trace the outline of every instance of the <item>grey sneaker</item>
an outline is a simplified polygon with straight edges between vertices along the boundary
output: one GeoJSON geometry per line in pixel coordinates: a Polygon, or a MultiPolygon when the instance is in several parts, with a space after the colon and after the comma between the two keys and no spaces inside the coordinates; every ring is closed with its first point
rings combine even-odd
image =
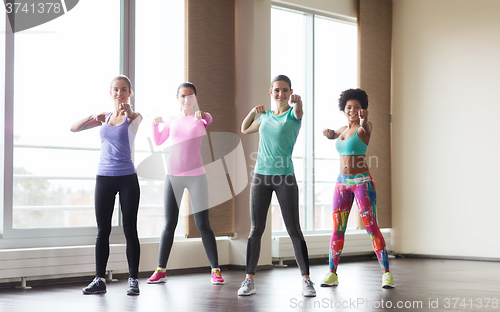
{"type": "Polygon", "coordinates": [[[139,283],[137,279],[133,278],[128,278],[129,288],[127,292],[127,295],[135,296],[140,294],[139,287],[139,283]]]}
{"type": "Polygon", "coordinates": [[[105,278],[95,277],[93,281],[86,287],[82,290],[83,294],[95,294],[106,293],[106,287],[105,278]]]}
{"type": "Polygon", "coordinates": [[[314,297],[316,296],[316,292],[313,285],[315,284],[309,279],[311,278],[307,278],[302,281],[302,295],[305,297],[314,297]]]}
{"type": "Polygon", "coordinates": [[[238,295],[241,296],[248,296],[256,293],[254,281],[253,282],[250,278],[246,277],[244,281],[242,283],[239,290],[238,291],[238,295]]]}

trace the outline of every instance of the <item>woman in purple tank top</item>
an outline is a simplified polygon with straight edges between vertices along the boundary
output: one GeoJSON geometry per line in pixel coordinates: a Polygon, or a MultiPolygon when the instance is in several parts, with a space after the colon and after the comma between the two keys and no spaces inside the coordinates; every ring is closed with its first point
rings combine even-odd
{"type": "Polygon", "coordinates": [[[112,216],[114,208],[116,194],[119,193],[119,198],[123,221],[123,228],[126,239],[126,252],[129,268],[129,284],[128,295],[139,295],[138,279],[138,273],[140,253],[140,248],[137,230],[137,217],[140,192],[138,180],[131,156],[132,146],[137,131],[142,119],[141,115],[133,111],[129,101],[132,91],[131,83],[128,77],[121,75],[114,78],[111,83],[110,94],[114,103],[114,111],[89,116],[77,122],[71,127],[71,131],[78,132],[100,126],[101,152],[96,178],[95,197],[95,211],[98,231],[95,250],[96,264],[96,275],[93,281],[81,291],[85,294],[106,293],[105,275],[107,262],[109,257],[109,237],[112,227],[112,216]]]}

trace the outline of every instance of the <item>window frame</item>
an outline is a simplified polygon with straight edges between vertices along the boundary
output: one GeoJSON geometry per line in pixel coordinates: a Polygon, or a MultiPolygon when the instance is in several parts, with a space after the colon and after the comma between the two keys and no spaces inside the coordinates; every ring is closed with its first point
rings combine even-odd
{"type": "MultiPolygon", "coordinates": [[[[331,233],[331,230],[315,230],[315,182],[314,178],[315,166],[315,160],[325,158],[315,158],[314,151],[315,144],[314,119],[315,100],[314,96],[315,80],[315,18],[319,17],[350,25],[357,26],[357,19],[352,17],[296,6],[282,2],[272,1],[271,9],[277,9],[304,14],[305,16],[305,58],[304,62],[305,70],[305,91],[303,97],[305,103],[313,103],[307,106],[307,112],[305,115],[305,126],[302,131],[305,131],[305,140],[304,175],[305,179],[304,184],[305,190],[304,213],[304,222],[302,230],[304,234],[316,234],[331,233]]],[[[272,232],[274,236],[287,235],[286,230],[280,230],[272,232]]],[[[292,157],[296,160],[300,157],[292,157]]]]}
{"type": "MultiPolygon", "coordinates": [[[[5,94],[5,100],[1,102],[1,110],[0,117],[4,124],[0,131],[3,142],[0,158],[3,163],[3,178],[0,193],[3,204],[3,210],[0,216],[0,248],[52,247],[95,244],[96,226],[80,227],[56,228],[24,229],[13,229],[13,165],[14,143],[14,59],[15,55],[14,46],[15,36],[11,29],[9,21],[5,16],[5,74],[4,78],[5,94]]],[[[120,0],[120,49],[119,62],[120,73],[128,76],[134,85],[135,77],[135,4],[136,0],[120,0]]],[[[121,243],[125,241],[121,224],[120,211],[118,209],[118,226],[113,226],[110,237],[110,243],[121,243]]],[[[132,97],[131,106],[136,106],[132,97]]]]}

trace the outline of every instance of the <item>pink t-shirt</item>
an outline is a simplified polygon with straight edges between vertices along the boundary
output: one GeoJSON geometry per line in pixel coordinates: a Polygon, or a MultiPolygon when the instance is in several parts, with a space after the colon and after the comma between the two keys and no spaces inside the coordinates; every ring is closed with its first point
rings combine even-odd
{"type": "Polygon", "coordinates": [[[189,116],[171,116],[165,123],[164,127],[160,133],[158,125],[153,125],[154,140],[156,145],[160,145],[166,141],[170,136],[172,145],[169,148],[170,154],[167,169],[167,174],[175,176],[197,176],[205,174],[201,154],[201,143],[206,132],[206,127],[213,121],[212,117],[209,113],[205,113],[205,117],[198,120],[194,114],[189,116]]]}

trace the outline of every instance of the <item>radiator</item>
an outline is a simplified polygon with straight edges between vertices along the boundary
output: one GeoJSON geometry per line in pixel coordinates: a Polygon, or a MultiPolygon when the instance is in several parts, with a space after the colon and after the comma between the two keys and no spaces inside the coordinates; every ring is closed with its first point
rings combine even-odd
{"type": "MultiPolygon", "coordinates": [[[[52,276],[73,275],[77,274],[82,275],[87,274],[92,275],[95,271],[95,245],[88,245],[86,246],[56,247],[36,248],[8,249],[0,250],[0,279],[7,279],[20,278],[23,284],[26,278],[48,276],[52,276]]],[[[108,271],[121,271],[128,272],[128,267],[124,244],[110,244],[110,255],[107,268],[108,271]]]]}
{"type": "MultiPolygon", "coordinates": [[[[347,232],[345,235],[344,247],[342,255],[355,255],[368,254],[374,251],[373,250],[370,237],[365,231],[358,230],[347,232]]],[[[304,235],[307,244],[309,257],[328,257],[331,234],[314,234],[310,235],[304,235]]],[[[293,259],[294,257],[293,247],[289,236],[273,236],[272,241],[272,255],[273,259],[284,260],[293,259]]],[[[391,250],[391,229],[382,229],[381,231],[384,237],[388,251],[391,250]]]]}

